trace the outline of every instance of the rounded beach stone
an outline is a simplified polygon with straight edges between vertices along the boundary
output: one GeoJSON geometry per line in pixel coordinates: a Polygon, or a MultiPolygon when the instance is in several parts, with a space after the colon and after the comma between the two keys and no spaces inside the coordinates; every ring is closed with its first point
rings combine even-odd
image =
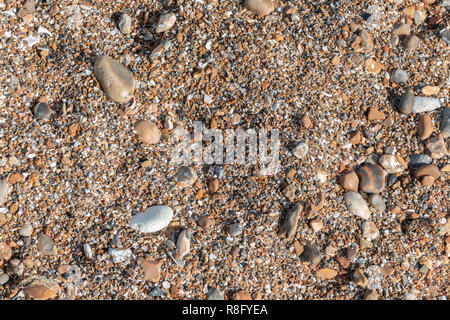
{"type": "Polygon", "coordinates": [[[371,164],[367,164],[360,168],[357,172],[360,182],[360,186],[359,184],[361,190],[367,193],[378,193],[382,192],[385,186],[385,178],[386,174],[382,167],[378,165],[371,164]]]}
{"type": "Polygon", "coordinates": [[[272,1],[270,0],[245,0],[244,4],[247,9],[253,12],[257,13],[261,16],[264,16],[269,14],[275,10],[274,5],[272,1]]]}
{"type": "Polygon", "coordinates": [[[150,207],[143,212],[136,214],[133,218],[130,223],[130,228],[137,231],[145,233],[150,233],[159,231],[167,227],[171,221],[173,217],[173,211],[170,207],[162,205],[150,207]]]}
{"type": "Polygon", "coordinates": [[[360,194],[356,192],[350,191],[346,193],[345,192],[344,198],[347,208],[351,214],[357,215],[358,216],[366,220],[370,218],[370,211],[368,206],[366,202],[360,194]]]}
{"type": "Polygon", "coordinates": [[[393,82],[400,83],[404,83],[408,81],[409,76],[407,72],[401,69],[398,68],[394,70],[391,75],[391,79],[393,82]]]}
{"type": "Polygon", "coordinates": [[[424,140],[430,137],[433,132],[433,123],[431,117],[427,114],[423,114],[419,119],[417,130],[418,135],[419,139],[424,140]]]}
{"type": "Polygon", "coordinates": [[[44,120],[48,118],[53,112],[52,110],[46,102],[40,102],[35,106],[33,111],[36,117],[42,120],[44,120]]]}
{"type": "Polygon", "coordinates": [[[9,185],[6,179],[2,179],[1,181],[0,179],[0,205],[1,205],[6,201],[7,195],[9,191],[9,185]]]}
{"type": "Polygon", "coordinates": [[[415,178],[419,178],[423,176],[431,176],[436,179],[438,179],[439,178],[441,174],[440,169],[436,166],[432,164],[428,164],[430,165],[426,165],[419,168],[414,171],[414,176],[415,178]]]}
{"type": "Polygon", "coordinates": [[[145,120],[140,120],[140,121],[135,122],[134,129],[136,133],[139,137],[142,142],[148,144],[157,144],[160,140],[161,135],[159,130],[157,126],[153,122],[145,120]]]}
{"type": "Polygon", "coordinates": [[[173,13],[167,13],[169,14],[162,15],[159,19],[158,23],[156,27],[156,33],[159,33],[167,31],[172,28],[176,21],[176,15],[173,13]]]}
{"type": "Polygon", "coordinates": [[[379,158],[379,162],[382,167],[389,173],[398,173],[404,171],[407,167],[407,165],[405,161],[400,156],[391,154],[384,154],[379,158]]]}
{"type": "Polygon", "coordinates": [[[94,73],[109,99],[119,103],[126,103],[132,99],[135,87],[135,80],[132,73],[121,64],[108,56],[99,56],[96,60],[94,66],[94,73]]]}
{"type": "Polygon", "coordinates": [[[178,186],[183,188],[192,186],[196,181],[198,176],[194,168],[193,167],[183,166],[177,172],[174,176],[173,178],[175,182],[178,186]]]}
{"type": "Polygon", "coordinates": [[[413,112],[414,102],[415,98],[413,93],[409,92],[407,92],[401,97],[398,108],[399,111],[404,114],[409,114],[413,112]]]}
{"type": "Polygon", "coordinates": [[[49,280],[41,277],[37,277],[23,290],[26,296],[34,300],[48,300],[56,297],[59,291],[58,285],[49,280]]]}

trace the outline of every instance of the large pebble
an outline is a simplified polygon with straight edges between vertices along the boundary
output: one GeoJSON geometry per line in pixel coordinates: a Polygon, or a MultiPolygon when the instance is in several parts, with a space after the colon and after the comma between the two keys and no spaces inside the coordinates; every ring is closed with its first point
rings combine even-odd
{"type": "Polygon", "coordinates": [[[392,34],[395,36],[400,36],[409,35],[411,31],[411,29],[409,25],[405,23],[402,23],[395,26],[394,27],[392,34]]]}
{"type": "Polygon", "coordinates": [[[406,49],[411,51],[415,50],[419,46],[420,40],[417,36],[413,35],[409,37],[408,38],[405,43],[405,47],[406,49]]]}
{"type": "Polygon", "coordinates": [[[135,80],[132,73],[121,64],[110,57],[106,56],[99,56],[96,60],[94,66],[94,73],[109,99],[119,103],[126,103],[132,99],[135,87],[135,80]]]}
{"type": "Polygon", "coordinates": [[[257,13],[261,16],[264,16],[269,14],[275,10],[274,5],[272,1],[270,0],[245,0],[244,4],[247,9],[253,12],[257,13]]]}
{"type": "Polygon", "coordinates": [[[0,242],[0,259],[8,261],[11,258],[12,254],[11,248],[5,243],[0,242]]]}
{"type": "Polygon", "coordinates": [[[382,212],[386,209],[386,205],[384,199],[378,194],[373,194],[369,197],[369,201],[370,203],[377,211],[382,212]]]}
{"type": "Polygon", "coordinates": [[[448,153],[446,145],[444,138],[442,134],[438,135],[428,139],[426,143],[426,148],[432,159],[440,159],[448,155],[448,153]]]}
{"type": "Polygon", "coordinates": [[[420,167],[414,171],[414,176],[415,178],[419,178],[425,176],[431,176],[436,179],[440,177],[441,173],[439,168],[436,166],[432,164],[428,164],[430,165],[425,165],[420,167]]]}
{"type": "Polygon", "coordinates": [[[131,26],[132,22],[130,17],[128,14],[124,13],[125,14],[122,14],[118,24],[120,31],[124,34],[130,34],[132,31],[131,26]]]}
{"type": "Polygon", "coordinates": [[[41,233],[37,236],[38,242],[38,248],[42,255],[46,256],[49,255],[56,255],[57,253],[57,249],[52,238],[51,239],[48,235],[41,233]]]}
{"type": "Polygon", "coordinates": [[[292,153],[296,158],[301,159],[305,157],[308,153],[308,144],[306,143],[299,143],[292,151],[292,153]]]}
{"type": "Polygon", "coordinates": [[[420,116],[417,128],[417,133],[420,140],[424,140],[430,137],[433,132],[433,124],[431,116],[429,114],[425,114],[421,116],[420,116]]]}
{"type": "Polygon", "coordinates": [[[445,138],[450,137],[450,108],[445,108],[442,113],[440,125],[440,132],[445,138]]]}
{"type": "Polygon", "coordinates": [[[389,154],[384,154],[379,158],[379,162],[382,167],[389,173],[398,173],[403,171],[407,168],[407,164],[405,162],[400,156],[389,154]]]}
{"type": "Polygon", "coordinates": [[[186,187],[191,187],[196,181],[198,176],[194,168],[193,167],[183,166],[178,171],[174,176],[173,178],[175,182],[178,186],[183,188],[186,187]]]}
{"type": "Polygon", "coordinates": [[[365,220],[369,219],[371,214],[368,206],[366,202],[360,194],[356,192],[350,191],[346,193],[345,192],[344,198],[347,208],[351,214],[353,214],[358,216],[365,220]]]}
{"type": "Polygon", "coordinates": [[[167,31],[173,27],[177,19],[175,14],[173,13],[167,13],[169,14],[162,15],[160,18],[156,27],[156,33],[166,32],[167,31]]]}
{"type": "Polygon", "coordinates": [[[412,92],[406,92],[400,99],[398,109],[401,113],[405,114],[409,114],[413,112],[414,104],[414,96],[412,92]]]}
{"type": "Polygon", "coordinates": [[[309,263],[314,265],[319,263],[321,259],[321,255],[316,245],[309,243],[308,243],[304,245],[303,250],[303,251],[299,257],[299,259],[303,262],[309,263]]]}
{"type": "Polygon", "coordinates": [[[441,102],[439,98],[427,97],[417,96],[415,97],[414,98],[414,102],[412,112],[415,113],[420,113],[433,111],[441,107],[441,102]]]}
{"type": "Polygon", "coordinates": [[[339,177],[339,180],[340,184],[344,190],[349,191],[358,191],[359,181],[359,179],[357,175],[354,171],[349,171],[351,172],[346,172],[339,177]]]}
{"type": "Polygon", "coordinates": [[[385,186],[385,178],[386,174],[382,167],[378,165],[371,164],[367,164],[360,168],[357,172],[358,176],[360,180],[360,186],[359,184],[361,190],[367,193],[378,193],[382,192],[385,186]]]}
{"type": "Polygon", "coordinates": [[[411,169],[415,169],[428,164],[431,164],[432,160],[432,158],[426,154],[414,154],[410,156],[409,166],[411,169]]]}
{"type": "Polygon", "coordinates": [[[50,280],[42,277],[34,277],[29,284],[25,287],[24,292],[28,298],[35,300],[48,300],[56,297],[59,291],[57,284],[50,280]]]}
{"type": "Polygon", "coordinates": [[[134,126],[134,130],[141,141],[146,144],[157,144],[160,140],[161,135],[159,130],[157,126],[153,122],[145,120],[141,120],[136,122],[134,126]]]}
{"type": "Polygon", "coordinates": [[[393,82],[400,83],[404,83],[408,81],[409,76],[407,72],[401,69],[398,68],[394,70],[391,75],[391,79],[393,82]]]}
{"type": "Polygon", "coordinates": [[[9,185],[6,179],[2,179],[1,181],[0,179],[0,205],[2,205],[6,200],[9,190],[9,185]]]}
{"type": "Polygon", "coordinates": [[[167,227],[171,221],[173,217],[173,211],[170,207],[162,205],[150,207],[143,212],[136,214],[133,218],[130,223],[130,228],[140,232],[149,233],[156,232],[161,230],[167,227]]]}

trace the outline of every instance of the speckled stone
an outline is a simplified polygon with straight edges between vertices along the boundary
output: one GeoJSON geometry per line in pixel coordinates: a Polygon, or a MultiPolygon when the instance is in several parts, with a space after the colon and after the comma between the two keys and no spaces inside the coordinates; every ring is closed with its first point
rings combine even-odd
{"type": "Polygon", "coordinates": [[[107,56],[99,56],[96,60],[94,66],[94,73],[109,99],[119,103],[126,103],[132,99],[133,97],[135,86],[135,80],[132,73],[121,64],[107,56]]]}
{"type": "Polygon", "coordinates": [[[177,172],[173,177],[175,184],[182,188],[189,187],[190,187],[195,183],[198,177],[196,171],[193,167],[183,166],[177,172]]]}
{"type": "Polygon", "coordinates": [[[130,16],[127,14],[125,13],[121,15],[118,26],[119,26],[120,31],[124,34],[130,34],[132,31],[131,27],[132,23],[130,16]]]}
{"type": "Polygon", "coordinates": [[[389,173],[399,173],[403,171],[407,168],[407,165],[405,161],[400,156],[391,154],[384,154],[379,158],[379,162],[382,167],[389,173]]]}
{"type": "Polygon", "coordinates": [[[132,253],[131,249],[125,248],[119,248],[115,249],[109,249],[108,252],[112,259],[114,263],[119,263],[126,262],[131,258],[132,254],[132,253]]]}
{"type": "Polygon", "coordinates": [[[429,138],[426,142],[426,149],[431,158],[436,159],[440,159],[448,155],[447,147],[444,138],[442,134],[429,138]]]}
{"type": "Polygon", "coordinates": [[[372,194],[371,196],[370,194],[369,201],[370,203],[377,211],[382,212],[386,209],[386,205],[384,199],[378,194],[372,194]]]}
{"type": "Polygon", "coordinates": [[[364,239],[373,240],[375,240],[379,235],[379,231],[377,227],[374,223],[370,221],[367,221],[363,223],[362,228],[362,235],[364,239]]]}
{"type": "Polygon", "coordinates": [[[133,218],[130,223],[130,228],[139,232],[148,233],[157,232],[167,227],[171,221],[173,217],[173,210],[167,206],[159,205],[157,206],[149,207],[143,212],[136,214],[133,218]]]}
{"type": "Polygon", "coordinates": [[[344,200],[346,204],[347,208],[350,213],[358,216],[365,220],[369,219],[371,214],[368,206],[366,202],[362,196],[358,193],[357,192],[349,191],[344,194],[344,200]]]}
{"type": "Polygon", "coordinates": [[[156,33],[166,32],[167,31],[173,27],[177,19],[175,14],[173,13],[168,13],[166,14],[165,14],[160,17],[156,27],[156,33]]]}
{"type": "Polygon", "coordinates": [[[145,120],[140,120],[135,123],[134,128],[135,131],[137,135],[142,142],[146,144],[157,144],[160,140],[160,136],[161,138],[160,132],[157,126],[153,122],[145,120]]]}
{"type": "Polygon", "coordinates": [[[35,300],[48,300],[54,298],[58,295],[59,289],[56,283],[50,280],[40,277],[35,277],[30,284],[25,287],[24,292],[28,298],[35,300]]]}
{"type": "Polygon", "coordinates": [[[432,160],[432,158],[426,154],[414,154],[410,156],[409,167],[409,168],[414,169],[416,169],[422,166],[429,164],[431,164],[432,160]]]}
{"type": "Polygon", "coordinates": [[[361,190],[367,193],[378,193],[382,192],[385,186],[385,178],[386,174],[382,167],[378,165],[368,164],[360,168],[357,172],[358,176],[360,180],[360,186],[359,184],[361,190]]]}

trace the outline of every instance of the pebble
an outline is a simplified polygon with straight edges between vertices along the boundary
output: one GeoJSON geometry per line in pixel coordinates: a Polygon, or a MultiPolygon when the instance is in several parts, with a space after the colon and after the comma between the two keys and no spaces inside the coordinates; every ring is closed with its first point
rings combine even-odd
{"type": "Polygon", "coordinates": [[[0,259],[7,261],[11,258],[12,254],[11,248],[5,243],[1,242],[0,243],[0,259]]]}
{"type": "Polygon", "coordinates": [[[191,233],[189,229],[183,229],[178,236],[175,253],[173,256],[174,259],[178,261],[183,261],[184,257],[189,253],[191,244],[191,237],[192,239],[191,233]]]}
{"type": "Polygon", "coordinates": [[[416,96],[414,99],[413,107],[412,112],[415,113],[430,112],[435,110],[441,107],[441,102],[439,98],[427,97],[416,96]]]}
{"type": "MultiPolygon", "coordinates": [[[[151,52],[150,57],[152,59],[160,57],[165,52],[170,49],[172,45],[171,41],[167,40],[165,40],[162,42],[151,52]]],[[[172,125],[173,127],[173,124],[172,125]]]]}
{"type": "Polygon", "coordinates": [[[307,155],[308,151],[308,144],[304,143],[299,143],[292,151],[293,154],[296,158],[301,159],[305,157],[307,155]]]}
{"type": "Polygon", "coordinates": [[[377,211],[382,212],[386,209],[386,205],[384,199],[378,194],[373,194],[369,196],[369,202],[377,211]]]}
{"type": "Polygon", "coordinates": [[[332,279],[336,277],[338,273],[336,270],[329,268],[322,268],[318,270],[316,274],[317,277],[325,279],[332,279]]]}
{"type": "Polygon", "coordinates": [[[393,82],[400,83],[405,83],[408,81],[409,77],[408,73],[405,71],[401,69],[398,68],[394,70],[391,75],[391,79],[393,82]]]}
{"type": "Polygon", "coordinates": [[[370,289],[366,291],[364,296],[364,300],[378,300],[379,298],[379,296],[377,292],[375,291],[377,290],[374,290],[370,289]]]}
{"type": "Polygon", "coordinates": [[[162,205],[148,207],[144,212],[139,213],[134,216],[130,223],[130,228],[137,231],[145,233],[151,233],[159,231],[167,227],[171,221],[173,217],[173,211],[170,207],[162,205]]]}
{"type": "Polygon", "coordinates": [[[46,256],[49,255],[57,255],[57,249],[54,243],[53,239],[52,239],[47,235],[43,233],[39,233],[37,238],[38,240],[38,248],[42,255],[46,256]]]}
{"type": "Polygon", "coordinates": [[[424,165],[431,164],[432,160],[432,158],[426,154],[414,154],[410,156],[409,167],[412,169],[416,169],[424,165]]]}
{"type": "Polygon", "coordinates": [[[430,96],[435,95],[440,92],[440,87],[436,86],[432,86],[426,85],[428,86],[424,86],[421,90],[422,94],[426,96],[430,96]]]}
{"type": "Polygon", "coordinates": [[[370,217],[370,211],[368,206],[366,202],[360,194],[356,192],[350,191],[345,193],[344,198],[347,208],[350,213],[358,216],[365,220],[369,219],[370,217]]]}
{"type": "Polygon", "coordinates": [[[177,172],[174,176],[173,178],[177,186],[182,187],[180,188],[190,187],[195,183],[198,177],[196,172],[194,168],[193,167],[183,166],[177,172]]]}
{"type": "Polygon", "coordinates": [[[29,237],[31,236],[33,232],[33,228],[31,224],[29,223],[25,223],[21,228],[19,231],[19,235],[23,237],[29,237]]]}
{"type": "Polygon", "coordinates": [[[389,173],[399,173],[404,171],[407,167],[407,165],[403,158],[397,155],[388,154],[384,154],[379,158],[379,162],[382,167],[389,173]]]}
{"type": "Polygon", "coordinates": [[[370,164],[366,164],[357,171],[360,182],[359,186],[361,190],[367,193],[378,193],[382,192],[385,186],[385,178],[386,174],[382,167],[378,165],[370,164]]]}
{"type": "Polygon", "coordinates": [[[412,92],[407,92],[400,99],[398,108],[401,113],[405,114],[409,114],[413,112],[415,98],[412,92]]]}
{"type": "MultiPolygon", "coordinates": [[[[443,137],[447,138],[450,137],[450,108],[445,108],[442,112],[440,126],[440,133],[441,133],[443,137]]],[[[0,204],[1,202],[1,195],[0,197],[0,204]]]]}
{"type": "Polygon", "coordinates": [[[134,130],[137,135],[142,142],[146,144],[157,144],[160,140],[161,135],[159,130],[157,126],[153,122],[145,120],[141,120],[136,122],[134,126],[134,130]]]}
{"type": "Polygon", "coordinates": [[[440,31],[441,38],[442,38],[444,42],[448,45],[450,45],[450,29],[444,29],[440,31]]]}
{"type": "Polygon", "coordinates": [[[366,60],[365,65],[366,71],[367,71],[373,74],[377,74],[383,69],[383,65],[376,61],[370,58],[366,60]]]}
{"type": "Polygon", "coordinates": [[[42,120],[44,120],[48,118],[53,112],[52,110],[46,102],[39,102],[34,108],[34,110],[33,110],[36,117],[42,120]]]}
{"type": "Polygon", "coordinates": [[[414,13],[414,22],[416,25],[420,25],[421,24],[425,21],[426,17],[426,13],[423,11],[416,10],[414,13]]]}
{"type": "Polygon", "coordinates": [[[206,300],[224,300],[224,295],[217,289],[213,287],[210,287],[206,295],[206,300]]]}
{"type": "Polygon", "coordinates": [[[425,115],[420,116],[417,128],[417,133],[420,140],[424,140],[428,138],[432,135],[433,131],[433,124],[431,116],[427,114],[423,114],[425,115]]]}
{"type": "Polygon", "coordinates": [[[244,4],[247,9],[253,12],[257,13],[261,16],[264,16],[269,14],[275,10],[272,0],[245,0],[244,4]]]}
{"type": "Polygon", "coordinates": [[[149,294],[154,297],[159,297],[163,295],[164,293],[160,287],[155,287],[155,288],[151,290],[149,294]]]}
{"type": "Polygon", "coordinates": [[[428,139],[426,143],[426,148],[431,158],[436,159],[440,159],[448,155],[448,153],[446,145],[444,138],[442,134],[438,135],[428,139]]]}
{"type": "Polygon", "coordinates": [[[45,278],[39,277],[34,277],[30,279],[32,281],[25,287],[24,292],[26,296],[34,300],[48,300],[54,298],[58,295],[59,289],[56,283],[52,281],[45,278]]]}
{"type": "Polygon", "coordinates": [[[135,80],[132,73],[121,64],[108,56],[99,56],[96,60],[94,66],[94,74],[100,83],[108,98],[115,102],[122,103],[126,103],[132,99],[133,97],[135,86],[135,80]]]}
{"type": "Polygon", "coordinates": [[[132,253],[131,249],[122,248],[119,248],[115,249],[109,249],[108,252],[112,259],[114,263],[120,263],[128,261],[131,258],[132,254],[132,253]]]}
{"type": "Polygon", "coordinates": [[[379,231],[375,224],[374,223],[370,221],[367,221],[363,223],[362,228],[362,235],[364,239],[367,239],[371,241],[376,239],[379,235],[379,231]]]}
{"type": "Polygon", "coordinates": [[[220,185],[219,180],[220,179],[213,178],[208,180],[208,189],[210,193],[214,193],[218,191],[220,185]]]}
{"type": "Polygon", "coordinates": [[[292,209],[288,211],[284,220],[277,235],[278,235],[279,238],[285,238],[289,241],[293,240],[296,234],[299,215],[303,210],[303,206],[300,204],[296,204],[292,209]]]}
{"type": "Polygon", "coordinates": [[[9,192],[9,185],[6,179],[2,179],[1,181],[0,179],[0,205],[1,205],[7,200],[7,196],[9,192]]]}
{"type": "Polygon", "coordinates": [[[314,265],[318,264],[319,263],[321,259],[321,255],[316,245],[312,244],[308,242],[308,243],[303,246],[303,251],[299,258],[302,262],[308,263],[314,265]]]}
{"type": "Polygon", "coordinates": [[[208,216],[203,216],[199,218],[197,222],[200,227],[205,230],[209,228],[213,225],[215,224],[215,220],[212,218],[208,216]]]}
{"type": "Polygon", "coordinates": [[[160,280],[160,269],[162,265],[163,261],[162,259],[156,260],[147,261],[141,258],[138,261],[138,263],[141,267],[144,273],[144,279],[153,282],[159,282],[160,280]]]}
{"type": "Polygon", "coordinates": [[[359,286],[365,287],[367,285],[368,281],[362,270],[359,268],[358,268],[353,272],[352,277],[353,281],[359,286]]]}
{"type": "Polygon", "coordinates": [[[395,25],[393,30],[392,35],[396,36],[400,36],[409,35],[411,31],[411,29],[409,25],[405,23],[400,23],[402,24],[395,25]]]}
{"type": "Polygon", "coordinates": [[[3,286],[5,284],[9,281],[9,277],[8,275],[3,273],[4,274],[0,274],[0,286],[3,286]]]}
{"type": "Polygon", "coordinates": [[[374,43],[372,37],[369,32],[368,32],[365,30],[361,30],[360,33],[361,41],[361,45],[363,49],[367,52],[372,52],[374,48],[374,43]]]}
{"type": "Polygon", "coordinates": [[[249,292],[245,290],[237,290],[232,296],[232,300],[252,300],[252,298],[249,292]]]}
{"type": "Polygon", "coordinates": [[[120,31],[124,34],[129,34],[132,32],[131,25],[132,24],[131,17],[127,14],[125,13],[121,15],[118,26],[119,26],[120,31]]]}
{"type": "Polygon", "coordinates": [[[324,226],[322,221],[317,219],[315,219],[309,222],[311,223],[309,224],[311,228],[312,228],[314,232],[316,232],[320,231],[323,227],[324,226]]]}
{"type": "Polygon", "coordinates": [[[436,166],[432,164],[428,164],[420,167],[414,171],[414,177],[419,179],[420,178],[424,176],[431,176],[436,179],[437,179],[440,177],[441,173],[440,169],[436,166]]]}
{"type": "Polygon", "coordinates": [[[229,231],[230,235],[234,237],[238,236],[239,235],[243,232],[243,225],[240,223],[235,223],[231,225],[230,224],[229,231]]]}
{"type": "Polygon", "coordinates": [[[93,253],[91,248],[89,244],[87,243],[86,242],[83,246],[83,250],[86,258],[90,260],[93,258],[93,253]]]}
{"type": "Polygon", "coordinates": [[[173,13],[167,13],[169,14],[165,14],[160,17],[156,27],[156,33],[166,32],[167,31],[173,27],[177,19],[175,14],[173,13]]]}
{"type": "Polygon", "coordinates": [[[372,107],[370,108],[369,109],[368,116],[368,120],[372,121],[375,120],[384,120],[386,117],[386,115],[382,112],[377,109],[377,108],[372,107]]]}

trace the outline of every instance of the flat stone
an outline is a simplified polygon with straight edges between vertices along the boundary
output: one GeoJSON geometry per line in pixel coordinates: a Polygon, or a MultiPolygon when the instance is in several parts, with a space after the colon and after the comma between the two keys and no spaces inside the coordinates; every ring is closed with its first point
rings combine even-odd
{"type": "Polygon", "coordinates": [[[414,102],[412,112],[415,113],[431,112],[441,107],[443,105],[442,104],[439,98],[429,97],[425,97],[418,96],[414,97],[414,102]]]}
{"type": "Polygon", "coordinates": [[[303,210],[303,205],[299,204],[296,204],[292,209],[288,211],[283,222],[277,235],[278,235],[279,238],[285,238],[289,241],[293,240],[295,237],[297,229],[298,221],[300,214],[303,210]]]}
{"type": "Polygon", "coordinates": [[[292,151],[292,153],[296,158],[301,159],[305,157],[308,153],[308,144],[304,143],[299,143],[292,151]]]}
{"type": "Polygon", "coordinates": [[[371,107],[370,109],[369,107],[368,117],[367,115],[369,121],[378,120],[384,120],[386,117],[386,115],[382,112],[377,109],[378,108],[371,107]]]}
{"type": "MultiPolygon", "coordinates": [[[[447,138],[450,137],[450,108],[445,108],[442,112],[440,126],[440,133],[441,133],[443,137],[447,138]]],[[[0,199],[0,204],[1,202],[1,197],[0,199]]]]}
{"type": "Polygon", "coordinates": [[[360,182],[359,186],[361,190],[367,193],[378,193],[382,192],[385,186],[385,178],[386,174],[382,167],[378,165],[371,164],[367,164],[360,168],[357,172],[360,182]]]}
{"type": "Polygon", "coordinates": [[[11,258],[12,254],[11,248],[5,243],[4,242],[0,242],[0,259],[7,261],[11,258]]]}
{"type": "Polygon", "coordinates": [[[424,86],[421,90],[422,94],[426,96],[430,96],[435,95],[440,92],[440,87],[438,86],[432,86],[426,85],[428,86],[424,86]]]}
{"type": "Polygon", "coordinates": [[[197,222],[200,227],[205,230],[209,228],[213,225],[215,224],[215,220],[212,218],[208,216],[203,216],[199,218],[197,222]]]}
{"type": "Polygon", "coordinates": [[[166,14],[165,14],[160,17],[156,27],[156,33],[166,32],[167,31],[173,27],[177,19],[175,14],[173,13],[168,13],[166,14]]]}
{"type": "Polygon", "coordinates": [[[133,218],[130,223],[130,228],[137,231],[145,233],[151,233],[159,231],[167,227],[171,221],[173,217],[173,211],[170,207],[162,205],[150,207],[143,212],[136,214],[133,218]]]}
{"type": "Polygon", "coordinates": [[[405,43],[405,48],[410,51],[416,50],[419,45],[420,41],[420,40],[417,36],[413,35],[409,37],[408,37],[405,43]]]}
{"type": "Polygon", "coordinates": [[[28,298],[35,300],[48,300],[57,297],[59,290],[57,284],[50,280],[40,277],[34,277],[30,284],[25,287],[24,292],[28,298]]]}
{"type": "Polygon", "coordinates": [[[224,295],[217,289],[213,287],[210,287],[206,295],[206,300],[224,300],[224,295]]]}
{"type": "Polygon", "coordinates": [[[391,75],[391,79],[393,82],[400,83],[405,83],[408,81],[409,77],[408,73],[405,71],[401,69],[398,68],[394,70],[391,75]]]}
{"type": "Polygon", "coordinates": [[[446,145],[444,138],[442,134],[429,138],[426,142],[426,148],[431,158],[436,159],[440,159],[448,155],[448,153],[446,145]]]}
{"type": "Polygon", "coordinates": [[[309,243],[308,243],[303,246],[303,251],[299,258],[302,262],[305,262],[314,265],[319,263],[321,259],[321,255],[316,245],[309,243]]]}
{"type": "Polygon", "coordinates": [[[2,286],[8,282],[9,280],[9,276],[6,274],[0,274],[0,286],[2,286]]]}
{"type": "Polygon", "coordinates": [[[433,131],[433,124],[431,116],[429,114],[425,114],[421,116],[420,116],[417,128],[417,133],[420,140],[424,140],[428,138],[432,135],[433,131]]]}
{"type": "Polygon", "coordinates": [[[38,248],[42,255],[47,256],[53,255],[57,255],[57,249],[54,243],[53,239],[52,239],[47,235],[43,233],[39,233],[37,238],[38,240],[38,248]]]}
{"type": "Polygon", "coordinates": [[[182,261],[187,254],[189,253],[191,244],[191,237],[192,237],[191,233],[189,229],[183,229],[178,236],[176,247],[176,251],[174,255],[173,256],[174,259],[178,261],[182,261]]]}
{"type": "Polygon", "coordinates": [[[316,274],[317,277],[325,279],[332,279],[336,277],[338,273],[336,270],[329,268],[322,268],[318,270],[316,274]]]}
{"type": "Polygon", "coordinates": [[[132,99],[133,97],[135,86],[135,80],[132,73],[121,64],[110,57],[106,56],[99,56],[96,60],[94,66],[94,73],[108,98],[115,102],[122,103],[126,103],[132,99]]]}
{"type": "Polygon", "coordinates": [[[33,228],[31,224],[29,223],[25,223],[21,228],[19,231],[19,234],[23,237],[29,237],[31,236],[33,232],[33,228]]]}
{"type": "Polygon", "coordinates": [[[274,11],[275,9],[273,2],[270,0],[245,0],[244,4],[247,9],[258,14],[258,15],[263,16],[267,15],[274,11]]]}
{"type": "Polygon", "coordinates": [[[136,122],[134,126],[134,130],[137,135],[142,142],[146,144],[157,144],[160,140],[161,135],[159,130],[157,126],[153,122],[145,120],[141,120],[136,122]]]}
{"type": "Polygon", "coordinates": [[[372,37],[369,32],[365,30],[361,30],[360,33],[361,41],[361,45],[363,49],[367,52],[372,52],[374,48],[374,43],[372,37]]]}
{"type": "Polygon", "coordinates": [[[147,261],[141,258],[138,262],[140,265],[144,273],[144,278],[149,281],[154,282],[159,282],[160,280],[160,269],[162,265],[163,261],[162,259],[156,260],[147,261]]]}
{"type": "Polygon", "coordinates": [[[386,209],[386,205],[384,199],[378,194],[373,194],[369,196],[369,201],[370,203],[377,211],[382,212],[386,209]]]}
{"type": "Polygon", "coordinates": [[[109,249],[108,252],[112,259],[114,263],[119,263],[126,262],[132,257],[132,253],[131,249],[125,248],[118,248],[116,249],[109,249]]]}
{"type": "Polygon", "coordinates": [[[367,239],[371,241],[376,239],[379,235],[379,231],[375,224],[374,223],[370,221],[367,221],[363,223],[362,228],[362,235],[364,239],[367,239]]]}
{"type": "Polygon", "coordinates": [[[392,35],[396,36],[400,36],[409,35],[411,31],[411,29],[409,25],[405,23],[395,25],[393,30],[392,35]]]}
{"type": "Polygon", "coordinates": [[[9,184],[7,180],[5,179],[1,179],[0,182],[0,205],[1,205],[7,200],[7,196],[9,192],[9,184]]]}
{"type": "Polygon", "coordinates": [[[371,214],[368,206],[366,202],[360,194],[356,192],[351,191],[344,193],[344,200],[348,209],[350,213],[358,216],[365,220],[369,219],[371,214]]]}
{"type": "Polygon", "coordinates": [[[422,166],[429,164],[431,164],[432,160],[432,158],[426,154],[414,154],[410,156],[409,167],[412,169],[416,169],[422,166]]]}
{"type": "Polygon", "coordinates": [[[231,236],[235,237],[239,235],[243,232],[243,225],[240,223],[236,223],[229,226],[229,232],[231,236]]]}
{"type": "Polygon", "coordinates": [[[183,166],[177,172],[174,176],[173,178],[175,182],[176,185],[182,188],[189,187],[190,187],[196,182],[197,178],[198,178],[197,173],[193,167],[183,166]]]}

